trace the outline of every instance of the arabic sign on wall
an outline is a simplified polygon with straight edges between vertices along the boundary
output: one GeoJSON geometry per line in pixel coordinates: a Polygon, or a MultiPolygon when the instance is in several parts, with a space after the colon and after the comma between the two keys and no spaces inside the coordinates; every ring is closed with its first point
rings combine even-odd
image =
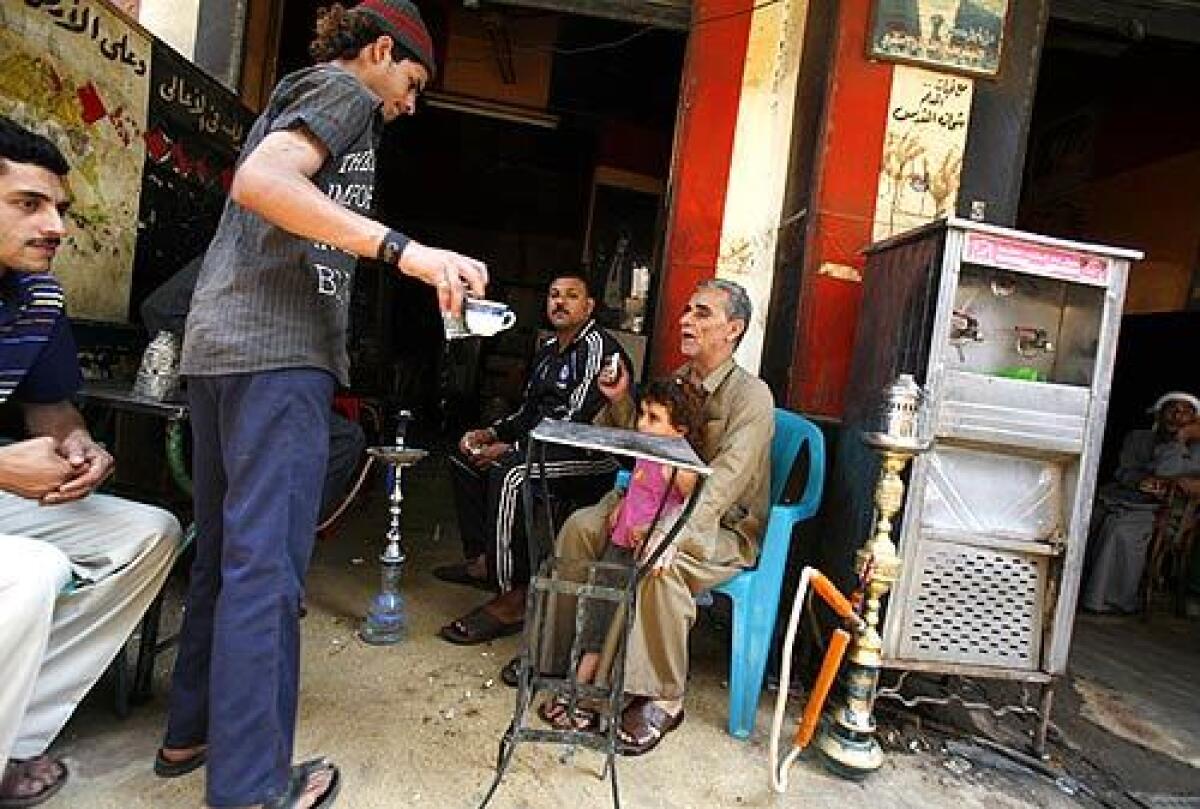
{"type": "Polygon", "coordinates": [[[113,322],[127,320],[145,150],[143,142],[150,81],[151,42],[149,38],[99,0],[5,0],[0,5],[0,112],[51,138],[60,147],[72,167],[68,180],[73,199],[67,236],[54,265],[66,293],[72,318],[113,322]]]}
{"type": "Polygon", "coordinates": [[[145,138],[146,154],[139,225],[140,236],[136,258],[132,299],[136,302],[205,249],[216,228],[232,178],[234,167],[254,117],[228,90],[158,39],[153,42],[150,98],[145,138]]]}
{"type": "Polygon", "coordinates": [[[874,218],[873,239],[877,241],[918,226],[953,212],[959,190],[973,94],[973,82],[969,79],[899,65],[894,69],[874,218]]]}
{"type": "Polygon", "coordinates": [[[875,0],[868,40],[869,57],[892,61],[905,62],[986,77],[995,76],[999,70],[1001,48],[1010,0],[875,0]]]}

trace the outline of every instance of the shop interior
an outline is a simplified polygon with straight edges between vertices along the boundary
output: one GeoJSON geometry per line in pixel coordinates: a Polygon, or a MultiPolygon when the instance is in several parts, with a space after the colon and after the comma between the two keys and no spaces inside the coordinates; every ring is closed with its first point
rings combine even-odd
{"type": "MultiPolygon", "coordinates": [[[[656,267],[678,94],[686,37],[680,32],[613,20],[510,6],[469,9],[461,3],[422,4],[439,51],[439,74],[419,102],[418,116],[389,126],[379,152],[377,216],[421,241],[476,256],[489,264],[489,297],[506,303],[517,312],[517,326],[491,339],[445,341],[430,291],[417,283],[364,269],[356,285],[351,343],[355,392],[407,407],[435,431],[456,437],[459,427],[510,412],[520,398],[543,315],[545,289],[558,271],[584,272],[593,284],[600,321],[615,331],[636,364],[644,364],[653,303],[645,269],[656,267]]],[[[289,0],[283,9],[277,76],[311,63],[305,50],[321,0],[289,0]]]]}
{"type": "MultiPolygon", "coordinates": [[[[1055,3],[1046,34],[1030,130],[1018,227],[1038,233],[1142,250],[1147,255],[1131,269],[1114,369],[1098,486],[1112,482],[1123,440],[1131,430],[1151,427],[1148,408],[1166,391],[1200,392],[1200,365],[1192,356],[1200,341],[1200,110],[1182,98],[1193,96],[1200,69],[1200,31],[1194,13],[1170,3],[1157,10],[1135,2],[1096,4],[1055,3]]],[[[1165,752],[1200,743],[1200,714],[1195,709],[1194,670],[1200,662],[1195,608],[1200,604],[1200,559],[1193,553],[1182,574],[1186,603],[1177,596],[1180,575],[1152,586],[1139,616],[1077,614],[1069,664],[1084,714],[1119,730],[1138,745],[1165,752]]]]}
{"type": "MultiPolygon", "coordinates": [[[[1131,269],[1112,390],[1100,480],[1113,474],[1121,440],[1130,429],[1147,426],[1145,409],[1164,391],[1200,389],[1200,364],[1174,361],[1183,346],[1200,344],[1200,112],[1178,94],[1200,72],[1200,29],[1189,38],[1165,38],[1166,27],[1148,29],[1129,4],[1130,16],[1104,20],[1052,18],[1046,36],[1029,138],[1018,227],[1024,230],[1101,244],[1137,248],[1147,255],[1131,269]],[[1161,357],[1163,362],[1147,362],[1146,357],[1161,357]]],[[[1189,28],[1176,26],[1169,33],[1187,37],[1189,28]]]]}

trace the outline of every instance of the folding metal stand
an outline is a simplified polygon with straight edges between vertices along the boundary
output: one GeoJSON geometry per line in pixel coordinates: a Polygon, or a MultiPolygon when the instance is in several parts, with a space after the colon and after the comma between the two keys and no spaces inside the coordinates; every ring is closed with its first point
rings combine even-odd
{"type": "Polygon", "coordinates": [[[610,778],[614,807],[621,808],[616,771],[617,736],[623,698],[626,649],[636,607],[636,586],[678,534],[695,507],[709,470],[684,440],[650,436],[630,431],[544,419],[530,434],[526,457],[527,469],[524,508],[531,567],[537,571],[529,585],[516,700],[513,717],[500,742],[495,778],[479,807],[484,809],[494,796],[520,742],[565,744],[564,762],[572,758],[576,747],[583,746],[605,754],[604,777],[610,778]],[[542,551],[552,548],[556,532],[547,487],[542,486],[549,546],[543,546],[536,540],[530,472],[536,462],[544,473],[546,442],[656,461],[680,469],[696,472],[700,477],[684,511],[655,551],[640,567],[561,559],[542,551]],[[611,673],[605,676],[602,662],[595,683],[579,684],[574,677],[582,654],[581,636],[587,608],[600,601],[616,605],[602,654],[602,661],[611,660],[611,673]],[[565,672],[546,671],[556,656],[557,639],[553,637],[555,600],[559,598],[575,598],[574,631],[565,672]],[[543,694],[547,698],[565,697],[567,728],[532,728],[528,722],[531,704],[543,694]],[[576,708],[581,698],[598,707],[599,722],[591,729],[576,728],[576,708]],[[539,566],[536,562],[542,555],[549,557],[539,566]]]}

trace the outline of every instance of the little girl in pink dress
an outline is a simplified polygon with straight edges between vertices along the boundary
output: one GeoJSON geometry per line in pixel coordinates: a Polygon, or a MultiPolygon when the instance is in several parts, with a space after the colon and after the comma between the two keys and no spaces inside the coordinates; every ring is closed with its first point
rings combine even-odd
{"type": "MultiPolygon", "coordinates": [[[[697,481],[697,474],[645,459],[638,459],[634,468],[627,491],[610,518],[610,540],[599,562],[627,568],[646,560],[669,532],[680,514],[697,481]]],[[[652,381],[641,392],[637,428],[639,432],[657,436],[687,438],[697,450],[702,402],[698,389],[689,382],[671,377],[652,381]]],[[[576,673],[576,681],[590,684],[596,677],[600,656],[615,610],[614,602],[592,599],[585,608],[586,616],[581,631],[581,656],[576,673]]],[[[566,700],[560,697],[547,701],[538,711],[544,720],[559,728],[569,725],[566,700]]],[[[595,724],[595,711],[577,706],[574,727],[584,729],[595,724]]],[[[596,583],[603,586],[620,586],[622,576],[611,569],[597,574],[596,583]]]]}

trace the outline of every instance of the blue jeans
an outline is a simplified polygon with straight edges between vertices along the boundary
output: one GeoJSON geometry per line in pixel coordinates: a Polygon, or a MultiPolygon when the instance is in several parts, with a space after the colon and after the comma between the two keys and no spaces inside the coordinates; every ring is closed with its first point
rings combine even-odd
{"type": "Polygon", "coordinates": [[[191,412],[196,550],[171,692],[165,746],[178,748],[208,743],[207,802],[214,807],[254,805],[271,800],[287,791],[294,739],[298,693],[299,649],[298,605],[312,548],[327,460],[329,424],[335,381],[329,373],[309,368],[187,379],[191,412]]]}

